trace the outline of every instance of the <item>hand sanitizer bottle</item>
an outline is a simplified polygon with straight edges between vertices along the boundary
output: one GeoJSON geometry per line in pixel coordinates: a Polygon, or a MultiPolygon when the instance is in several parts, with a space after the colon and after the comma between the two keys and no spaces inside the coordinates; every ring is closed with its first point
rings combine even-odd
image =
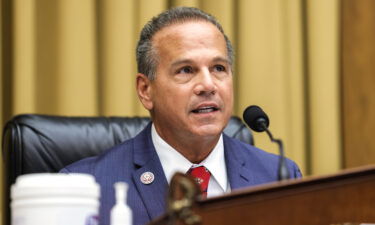
{"type": "Polygon", "coordinates": [[[123,182],[118,182],[114,184],[116,198],[116,202],[115,206],[111,209],[111,213],[110,217],[111,225],[132,225],[132,212],[131,210],[126,203],[128,187],[127,183],[123,182]]]}

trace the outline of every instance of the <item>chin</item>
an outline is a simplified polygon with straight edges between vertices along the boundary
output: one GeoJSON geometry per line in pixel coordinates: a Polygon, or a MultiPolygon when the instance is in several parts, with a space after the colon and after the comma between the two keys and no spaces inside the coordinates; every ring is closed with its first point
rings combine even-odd
{"type": "Polygon", "coordinates": [[[223,126],[215,125],[203,125],[196,129],[196,132],[193,133],[200,135],[198,136],[207,137],[212,137],[217,136],[221,134],[224,128],[223,126]]]}

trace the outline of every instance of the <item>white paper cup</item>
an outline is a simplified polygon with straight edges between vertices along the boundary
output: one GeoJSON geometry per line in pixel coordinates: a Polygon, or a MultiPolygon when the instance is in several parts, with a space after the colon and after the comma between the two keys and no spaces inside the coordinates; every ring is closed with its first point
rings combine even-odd
{"type": "Polygon", "coordinates": [[[91,175],[83,174],[52,174],[46,173],[44,174],[33,174],[23,175],[17,178],[16,183],[11,188],[11,215],[12,225],[94,225],[98,224],[99,192],[99,186],[91,175]]]}

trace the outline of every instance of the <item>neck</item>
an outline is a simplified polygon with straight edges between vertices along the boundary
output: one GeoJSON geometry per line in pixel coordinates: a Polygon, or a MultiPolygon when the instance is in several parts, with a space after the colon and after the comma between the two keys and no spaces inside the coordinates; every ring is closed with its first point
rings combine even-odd
{"type": "Polygon", "coordinates": [[[221,133],[215,136],[205,137],[186,135],[182,135],[176,132],[173,132],[166,134],[162,132],[155,125],[156,131],[161,138],[167,143],[191,162],[197,164],[201,162],[210,154],[217,144],[220,138],[221,133]]]}
{"type": "Polygon", "coordinates": [[[219,139],[212,140],[214,141],[198,140],[192,141],[183,146],[176,146],[170,145],[179,152],[192,163],[198,164],[208,157],[207,156],[213,151],[213,150],[217,144],[217,143],[219,139]]]}

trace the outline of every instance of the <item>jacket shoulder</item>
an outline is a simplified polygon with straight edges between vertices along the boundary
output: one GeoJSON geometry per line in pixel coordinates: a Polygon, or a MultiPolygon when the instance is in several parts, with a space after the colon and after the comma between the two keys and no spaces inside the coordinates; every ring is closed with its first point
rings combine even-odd
{"type": "Polygon", "coordinates": [[[85,173],[94,174],[96,168],[100,167],[101,169],[109,167],[107,166],[112,166],[116,164],[116,162],[121,160],[121,163],[125,163],[124,160],[131,159],[131,151],[133,144],[133,138],[126,141],[109,149],[98,155],[82,159],[67,166],[59,171],[65,173],[85,173]]]}
{"type": "MultiPolygon", "coordinates": [[[[265,151],[249,144],[243,142],[234,138],[226,137],[224,140],[229,143],[227,145],[232,147],[228,150],[236,152],[232,152],[241,162],[241,160],[246,164],[254,169],[268,171],[274,174],[273,170],[274,171],[278,171],[277,170],[279,163],[280,156],[276,154],[265,151]]],[[[296,163],[292,160],[286,157],[286,162],[291,178],[298,178],[302,176],[299,168],[296,163]]]]}

